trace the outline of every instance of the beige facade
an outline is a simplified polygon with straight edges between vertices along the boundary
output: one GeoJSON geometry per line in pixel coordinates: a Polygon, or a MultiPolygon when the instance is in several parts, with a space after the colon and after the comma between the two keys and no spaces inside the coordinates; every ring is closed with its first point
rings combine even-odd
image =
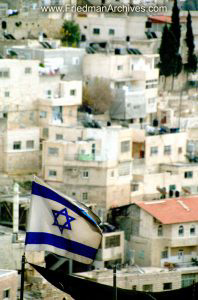
{"type": "Polygon", "coordinates": [[[133,179],[131,196],[133,201],[140,199],[149,199],[160,198],[161,194],[160,190],[166,188],[166,193],[168,194],[170,189],[177,190],[181,195],[181,193],[185,194],[182,188],[189,185],[193,185],[191,178],[186,179],[185,175],[188,170],[190,171],[193,166],[192,164],[186,164],[187,134],[186,132],[171,133],[163,134],[145,135],[144,131],[139,130],[133,140],[133,179]],[[186,170],[182,170],[182,166],[187,168],[186,170]],[[174,171],[176,167],[177,171],[174,171]]]}
{"type": "Polygon", "coordinates": [[[68,142],[64,141],[47,141],[43,143],[43,175],[44,179],[59,187],[62,191],[70,196],[75,198],[88,204],[96,205],[97,209],[101,209],[104,211],[110,207],[129,203],[130,199],[130,185],[132,174],[131,164],[132,160],[131,155],[131,129],[111,128],[103,129],[81,129],[81,140],[68,142]]]}
{"type": "Polygon", "coordinates": [[[115,232],[105,233],[103,231],[103,235],[100,247],[97,253],[96,258],[94,262],[94,265],[96,269],[103,268],[108,266],[112,266],[115,262],[122,264],[124,263],[124,232],[122,231],[113,231],[115,232]]]}
{"type": "MultiPolygon", "coordinates": [[[[117,287],[132,290],[147,292],[157,292],[168,291],[191,285],[193,281],[198,282],[198,267],[182,268],[170,271],[166,268],[142,267],[129,266],[129,267],[117,271],[117,287]]],[[[82,276],[86,279],[95,280],[99,283],[108,285],[113,286],[113,270],[95,270],[78,274],[82,276]]]]}
{"type": "Polygon", "coordinates": [[[18,278],[18,276],[17,271],[5,270],[1,270],[0,268],[0,300],[3,300],[8,299],[13,300],[17,299],[18,278]]]}
{"type": "MultiPolygon", "coordinates": [[[[178,266],[191,266],[191,258],[197,258],[198,254],[197,241],[196,233],[198,226],[198,221],[182,223],[172,224],[162,224],[156,220],[153,216],[147,213],[147,212],[140,208],[140,210],[136,210],[136,213],[139,217],[139,221],[136,221],[138,227],[137,232],[132,235],[130,240],[131,246],[135,253],[135,263],[141,266],[150,266],[161,267],[166,266],[169,264],[175,264],[178,266]],[[181,234],[180,229],[182,225],[183,230],[183,234],[181,234]]],[[[152,202],[149,202],[148,205],[152,205],[152,202]]],[[[157,203],[155,200],[153,203],[157,203]]]]}

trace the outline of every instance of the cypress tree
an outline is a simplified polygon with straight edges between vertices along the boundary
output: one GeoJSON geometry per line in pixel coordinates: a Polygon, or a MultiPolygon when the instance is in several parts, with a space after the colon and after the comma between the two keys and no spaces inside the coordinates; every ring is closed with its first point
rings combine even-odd
{"type": "Polygon", "coordinates": [[[159,51],[160,57],[160,61],[159,65],[160,71],[160,75],[164,75],[166,77],[173,75],[173,76],[177,76],[181,71],[182,64],[181,61],[181,57],[177,52],[176,40],[172,32],[168,27],[169,26],[165,25],[163,31],[161,43],[159,51]]]}
{"type": "Polygon", "coordinates": [[[194,43],[194,39],[192,27],[192,21],[190,12],[188,12],[187,21],[186,41],[186,44],[188,48],[187,62],[185,65],[185,71],[189,73],[190,72],[194,73],[197,69],[197,58],[195,54],[194,55],[194,50],[195,46],[194,43]]]}
{"type": "Polygon", "coordinates": [[[174,4],[172,10],[172,18],[171,31],[172,31],[174,36],[175,36],[176,41],[177,51],[179,51],[180,44],[181,30],[179,14],[180,11],[177,4],[177,0],[174,0],[174,4]]]}

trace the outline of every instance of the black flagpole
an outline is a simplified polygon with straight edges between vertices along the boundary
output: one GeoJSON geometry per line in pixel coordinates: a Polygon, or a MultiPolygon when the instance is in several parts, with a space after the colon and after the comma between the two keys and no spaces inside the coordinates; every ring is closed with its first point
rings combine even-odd
{"type": "Polygon", "coordinates": [[[117,300],[117,290],[116,275],[116,271],[117,267],[116,269],[116,263],[113,268],[113,300],[117,300]]]}
{"type": "Polygon", "coordinates": [[[25,253],[24,253],[21,260],[21,279],[20,294],[20,300],[23,300],[24,288],[24,280],[25,264],[25,253]]]}

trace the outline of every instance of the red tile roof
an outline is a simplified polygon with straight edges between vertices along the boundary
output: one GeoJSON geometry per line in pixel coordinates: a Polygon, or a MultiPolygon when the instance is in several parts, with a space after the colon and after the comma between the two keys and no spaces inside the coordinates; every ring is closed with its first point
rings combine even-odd
{"type": "Polygon", "coordinates": [[[179,223],[194,222],[198,221],[198,196],[191,196],[193,197],[184,198],[164,199],[159,201],[155,200],[151,202],[136,202],[137,207],[138,206],[147,212],[158,220],[163,224],[174,224],[179,223]]]}
{"type": "MultiPolygon", "coordinates": [[[[172,22],[171,16],[166,16],[162,15],[160,16],[152,16],[148,18],[151,22],[152,20],[152,23],[161,23],[166,24],[164,23],[171,24],[172,22]]],[[[186,23],[186,17],[184,18],[185,17],[180,17],[180,22],[182,23],[186,23]]]]}

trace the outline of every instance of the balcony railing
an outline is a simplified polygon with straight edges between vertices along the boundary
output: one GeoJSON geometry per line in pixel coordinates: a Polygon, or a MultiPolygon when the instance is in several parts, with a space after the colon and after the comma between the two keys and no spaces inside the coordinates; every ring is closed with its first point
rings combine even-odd
{"type": "Polygon", "coordinates": [[[89,161],[100,162],[107,161],[107,157],[105,155],[97,154],[98,153],[94,154],[90,153],[91,154],[79,153],[77,154],[73,154],[75,155],[70,154],[66,154],[64,157],[64,160],[73,161],[75,160],[80,161],[89,161]]]}

